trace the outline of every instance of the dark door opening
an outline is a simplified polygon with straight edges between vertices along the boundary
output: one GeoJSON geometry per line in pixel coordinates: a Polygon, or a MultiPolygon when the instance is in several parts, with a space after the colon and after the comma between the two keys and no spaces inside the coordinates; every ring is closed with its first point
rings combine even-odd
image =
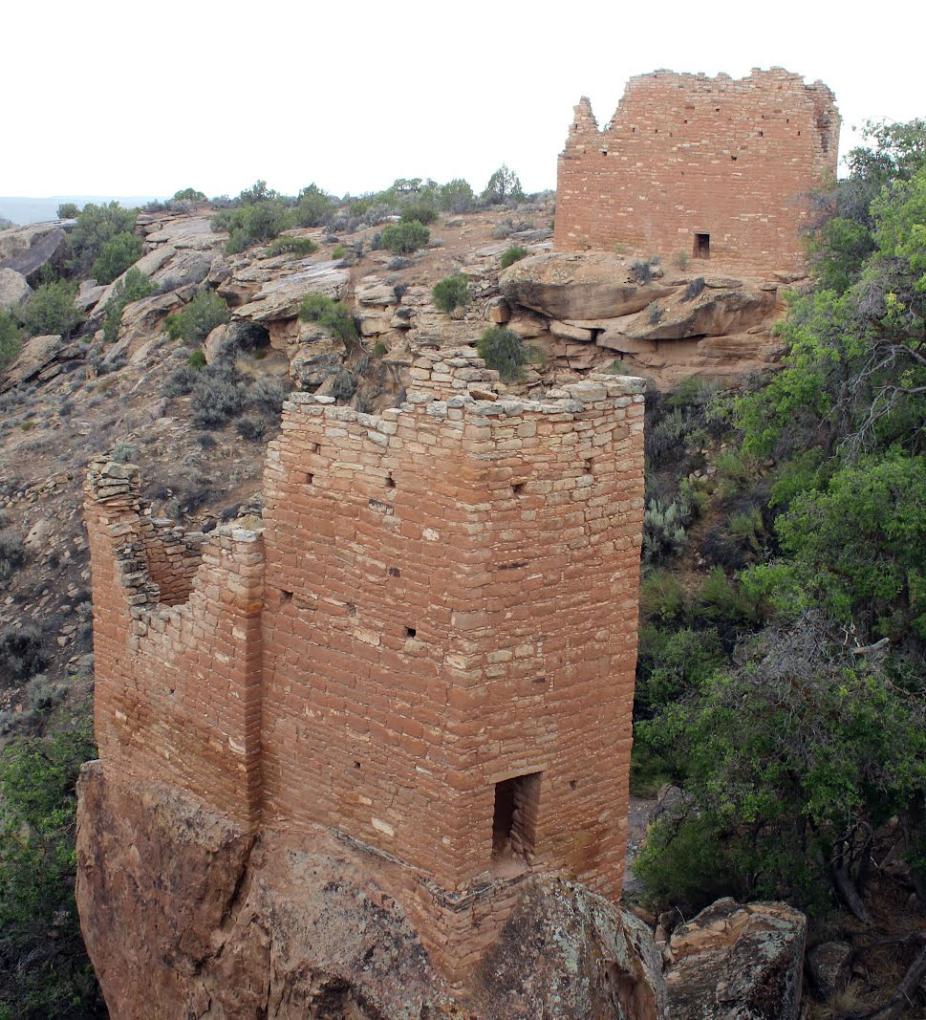
{"type": "Polygon", "coordinates": [[[710,256],[710,235],[707,233],[695,233],[694,240],[693,257],[697,258],[708,259],[710,256]]]}
{"type": "Polygon", "coordinates": [[[535,847],[541,773],[537,772],[501,781],[495,785],[495,798],[493,826],[492,859],[498,861],[509,859],[519,859],[526,862],[535,847]]]}

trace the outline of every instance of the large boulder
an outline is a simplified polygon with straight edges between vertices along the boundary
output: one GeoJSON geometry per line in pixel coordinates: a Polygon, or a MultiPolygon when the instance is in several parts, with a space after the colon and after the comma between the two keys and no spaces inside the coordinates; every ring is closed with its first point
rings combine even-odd
{"type": "Polygon", "coordinates": [[[671,288],[653,280],[642,284],[635,281],[628,262],[619,256],[605,253],[568,253],[552,252],[525,258],[515,263],[500,275],[499,282],[503,295],[512,303],[532,309],[556,320],[584,320],[613,318],[637,312],[656,300],[671,293],[671,288]]]}
{"type": "Polygon", "coordinates": [[[29,381],[38,376],[55,361],[66,345],[60,335],[42,335],[28,338],[24,343],[19,354],[0,379],[0,393],[20,384],[29,381]]]}
{"type": "Polygon", "coordinates": [[[235,316],[257,322],[266,322],[277,319],[295,318],[302,300],[308,293],[318,293],[338,300],[346,291],[349,281],[349,272],[341,268],[338,261],[325,261],[279,276],[264,283],[250,301],[235,310],[235,316]]]}
{"type": "Polygon", "coordinates": [[[705,288],[695,296],[687,297],[686,291],[678,292],[622,323],[620,328],[628,337],[644,340],[673,340],[740,333],[768,321],[776,307],[776,293],[756,288],[743,286],[737,282],[735,286],[728,289],[705,288]]]}
{"type": "Polygon", "coordinates": [[[666,972],[671,1017],[675,1020],[799,1020],[806,933],[806,916],[788,905],[780,902],[740,904],[727,897],[717,901],[688,922],[675,929],[669,945],[670,963],[666,972]]]}
{"type": "Polygon", "coordinates": [[[24,276],[29,283],[34,283],[45,265],[62,257],[66,238],[65,232],[57,222],[32,224],[0,231],[0,269],[11,269],[24,276]]]}
{"type": "Polygon", "coordinates": [[[7,268],[0,268],[0,309],[9,309],[21,303],[31,294],[32,290],[24,276],[15,270],[7,268]]]}
{"type": "Polygon", "coordinates": [[[271,830],[249,835],[191,794],[160,784],[133,781],[110,775],[99,761],[83,768],[78,786],[77,893],[83,936],[114,1020],[165,1018],[317,1017],[392,1020],[432,1017],[478,1017],[482,1020],[597,1017],[619,1020],[664,1020],[665,990],[656,949],[647,927],[577,884],[539,875],[522,881],[519,900],[494,945],[458,986],[451,985],[433,961],[399,899],[409,877],[402,868],[320,831],[290,838],[271,830]]]}

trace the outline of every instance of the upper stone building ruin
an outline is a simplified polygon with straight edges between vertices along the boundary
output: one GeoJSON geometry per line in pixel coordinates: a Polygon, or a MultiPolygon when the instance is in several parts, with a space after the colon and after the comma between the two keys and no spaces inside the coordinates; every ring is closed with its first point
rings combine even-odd
{"type": "Polygon", "coordinates": [[[284,831],[297,848],[322,830],[346,841],[407,911],[428,950],[450,975],[461,976],[498,933],[522,878],[538,871],[562,873],[614,899],[620,895],[625,854],[643,492],[643,397],[639,380],[603,374],[553,391],[542,401],[493,394],[494,378],[470,348],[454,352],[423,351],[412,367],[413,387],[403,405],[372,416],[304,392],[291,395],[265,465],[263,514],[194,537],[149,516],[132,466],[97,460],[88,477],[86,515],[92,555],[96,677],[96,733],[103,767],[112,780],[188,791],[245,832],[284,831]]]}
{"type": "Polygon", "coordinates": [[[561,250],[622,250],[646,257],[659,254],[664,260],[682,254],[696,261],[708,260],[742,273],[801,272],[805,258],[800,235],[810,216],[807,194],[835,177],[840,123],[832,91],[821,82],[806,84],[800,76],[775,67],[738,79],[660,71],[631,78],[613,119],[600,131],[588,98],[581,99],[559,160],[554,242],[561,250]]]}

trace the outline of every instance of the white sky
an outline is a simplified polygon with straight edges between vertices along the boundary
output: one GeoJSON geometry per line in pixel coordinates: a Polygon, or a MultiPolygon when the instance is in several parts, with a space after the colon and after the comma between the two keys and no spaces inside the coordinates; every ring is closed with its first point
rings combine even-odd
{"type": "Polygon", "coordinates": [[[760,4],[737,0],[523,2],[519,0],[332,2],[305,0],[118,0],[6,0],[0,9],[1,195],[168,195],[188,185],[215,194],[235,194],[259,177],[289,194],[312,181],[337,194],[378,190],[399,176],[466,177],[478,191],[503,160],[517,171],[527,191],[555,186],[556,161],[579,95],[589,94],[600,124],[610,119],[628,76],[660,68],[741,77],[753,67],[779,65],[833,87],[843,119],[842,154],[857,140],[850,129],[868,118],[908,119],[926,115],[926,3],[905,0],[879,6],[852,0],[776,0],[760,4]]]}

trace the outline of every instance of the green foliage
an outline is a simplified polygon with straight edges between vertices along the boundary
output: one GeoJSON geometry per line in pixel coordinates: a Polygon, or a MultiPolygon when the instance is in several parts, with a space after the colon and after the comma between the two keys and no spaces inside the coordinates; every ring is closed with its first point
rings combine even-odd
{"type": "Polygon", "coordinates": [[[346,349],[351,350],[359,344],[359,333],[354,319],[346,305],[321,294],[309,294],[302,301],[299,311],[300,320],[317,322],[321,328],[344,344],[346,349]]]}
{"type": "Polygon", "coordinates": [[[851,839],[860,823],[873,827],[904,811],[926,783],[926,744],[922,698],[903,691],[889,677],[849,661],[806,619],[799,633],[769,635],[745,666],[731,674],[715,673],[703,681],[699,697],[691,704],[676,704],[660,718],[638,724],[640,738],[669,756],[686,776],[685,787],[694,803],[682,821],[669,820],[650,843],[635,870],[655,896],[685,902],[696,908],[716,893],[716,886],[699,887],[708,874],[695,865],[685,868],[681,848],[691,846],[692,829],[698,832],[721,867],[726,891],[749,898],[784,898],[818,908],[830,901],[829,866],[843,840],[851,839]]]}
{"type": "Polygon", "coordinates": [[[286,236],[281,236],[272,241],[267,248],[267,255],[272,257],[282,254],[292,254],[302,257],[313,254],[318,251],[318,245],[310,238],[286,236]]]}
{"type": "Polygon", "coordinates": [[[103,323],[103,341],[107,344],[117,341],[123,309],[129,304],[149,296],[154,293],[154,287],[148,279],[136,268],[131,268],[116,286],[105,308],[103,323]]]}
{"type": "Polygon", "coordinates": [[[529,253],[527,249],[521,246],[513,245],[506,249],[502,254],[500,258],[500,265],[501,269],[505,269],[520,260],[526,257],[529,253]]]}
{"type": "Polygon", "coordinates": [[[292,210],[276,197],[274,192],[262,191],[257,187],[265,182],[259,182],[254,188],[242,193],[242,204],[233,208],[220,210],[212,218],[212,228],[216,231],[227,231],[230,237],[225,250],[231,254],[238,253],[255,244],[273,240],[284,230],[294,225],[292,210]],[[245,200],[244,195],[252,196],[245,200]]]}
{"type": "Polygon", "coordinates": [[[64,280],[60,280],[50,283],[46,283],[36,289],[21,311],[23,325],[30,336],[52,334],[60,334],[67,338],[78,326],[82,320],[81,314],[73,303],[77,293],[77,285],[64,280]]]}
{"type": "Polygon", "coordinates": [[[231,316],[226,302],[214,291],[206,290],[199,293],[178,312],[168,316],[165,325],[171,339],[181,339],[193,344],[201,343],[216,326],[226,323],[231,316]]]}
{"type": "Polygon", "coordinates": [[[0,1015],[36,1019],[53,1016],[79,1018],[104,1017],[106,1013],[81,939],[73,890],[75,865],[74,844],[76,801],[74,787],[80,765],[95,754],[87,726],[46,739],[17,739],[0,751],[0,1015]]]}
{"type": "Polygon", "coordinates": [[[449,313],[458,307],[464,307],[472,300],[467,279],[463,274],[454,274],[439,281],[432,289],[432,298],[435,305],[442,311],[449,313]]]}
{"type": "MultiPolygon", "coordinates": [[[[713,504],[726,504],[722,539],[700,546],[710,563],[735,544],[751,564],[735,575],[716,567],[690,596],[656,574],[644,580],[635,752],[646,774],[669,774],[684,783],[685,807],[657,823],[635,868],[654,897],[694,909],[722,892],[743,898],[782,897],[817,910],[832,905],[836,874],[841,897],[857,912],[850,888],[863,879],[871,833],[895,815],[907,835],[904,852],[921,885],[926,874],[926,728],[926,502],[926,123],[868,128],[875,146],[850,153],[850,177],[834,187],[811,244],[819,285],[809,294],[792,297],[780,334],[786,345],[785,366],[764,384],[738,399],[725,426],[735,431],[714,463],[713,504]]],[[[668,404],[674,409],[647,436],[647,455],[661,429],[660,448],[684,441],[693,394],[674,393],[668,404]]]]}
{"type": "Polygon", "coordinates": [[[173,197],[173,201],[178,202],[185,202],[200,203],[206,201],[206,195],[202,192],[192,188],[186,188],[177,191],[173,197]]]}
{"type": "Polygon", "coordinates": [[[503,163],[490,177],[482,196],[483,201],[493,205],[524,200],[524,192],[518,175],[503,163]]]}
{"type": "Polygon", "coordinates": [[[776,523],[783,551],[806,586],[821,598],[836,620],[863,624],[865,633],[901,638],[910,630],[926,641],[926,458],[892,452],[883,458],[869,456],[836,472],[823,492],[813,490],[800,494],[776,523]]]}
{"type": "Polygon", "coordinates": [[[337,260],[345,258],[347,251],[346,247],[342,244],[338,244],[331,250],[331,258],[337,260]]]}
{"type": "Polygon", "coordinates": [[[514,382],[522,376],[524,367],[530,359],[528,351],[521,338],[511,330],[502,326],[493,326],[485,330],[477,344],[478,355],[485,361],[487,367],[498,371],[501,379],[507,382],[514,382]]]}
{"type": "Polygon", "coordinates": [[[57,209],[57,217],[60,219],[76,219],[80,213],[80,209],[74,202],[66,202],[59,205],[57,209]]]}
{"type": "Polygon", "coordinates": [[[110,283],[128,269],[142,254],[142,241],[130,232],[123,232],[113,236],[103,246],[100,254],[94,262],[91,271],[93,277],[100,283],[106,284],[110,283]]]}
{"type": "Polygon", "coordinates": [[[206,367],[207,362],[206,359],[205,354],[202,349],[196,349],[190,353],[187,359],[187,364],[192,368],[198,370],[206,367]]]}
{"type": "Polygon", "coordinates": [[[16,358],[21,347],[22,331],[18,322],[12,313],[4,309],[0,309],[0,372],[16,358]]]}
{"type": "Polygon", "coordinates": [[[138,210],[123,209],[116,201],[105,205],[87,204],[78,215],[76,223],[68,236],[69,268],[74,275],[82,277],[90,275],[95,262],[102,254],[107,243],[119,235],[133,232],[138,210]]]}
{"type": "Polygon", "coordinates": [[[644,512],[643,529],[643,550],[644,560],[650,563],[657,562],[679,553],[684,547],[686,540],[686,528],[690,520],[690,508],[684,500],[676,500],[668,504],[663,504],[657,499],[652,499],[648,503],[644,512]]]}
{"type": "Polygon", "coordinates": [[[401,222],[417,222],[426,225],[430,225],[437,221],[438,217],[437,210],[431,205],[425,202],[418,201],[405,206],[401,211],[401,222]]]}
{"type": "Polygon", "coordinates": [[[295,224],[304,227],[315,227],[327,223],[333,215],[335,208],[333,200],[313,183],[300,191],[294,213],[295,224]]]}
{"type": "Polygon", "coordinates": [[[437,198],[438,206],[443,210],[455,214],[470,212],[475,206],[476,200],[475,195],[471,187],[465,179],[454,179],[439,187],[437,198]]]}
{"type": "Polygon", "coordinates": [[[429,242],[430,234],[429,229],[417,220],[390,224],[382,232],[382,246],[395,254],[409,254],[425,246],[429,242]]]}

